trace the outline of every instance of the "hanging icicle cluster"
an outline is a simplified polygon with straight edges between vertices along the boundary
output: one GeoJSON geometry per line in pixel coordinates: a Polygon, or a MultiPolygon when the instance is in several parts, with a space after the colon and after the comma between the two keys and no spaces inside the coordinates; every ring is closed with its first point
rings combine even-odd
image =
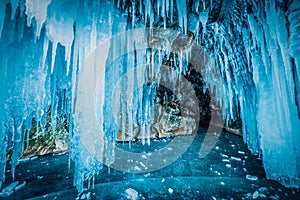
{"type": "MultiPolygon", "coordinates": [[[[296,0],[287,2],[271,1],[264,2],[235,0],[230,2],[218,1],[191,1],[181,0],[133,1],[119,0],[114,6],[114,2],[57,0],[8,0],[0,2],[0,29],[1,33],[0,48],[0,83],[1,87],[0,100],[0,187],[5,179],[6,153],[12,149],[12,172],[19,161],[34,118],[43,131],[46,125],[46,115],[50,112],[52,129],[55,130],[57,119],[63,117],[69,121],[70,138],[72,142],[71,156],[75,162],[75,178],[74,183],[81,192],[84,180],[92,178],[101,168],[103,163],[110,165],[114,163],[114,145],[119,133],[122,140],[132,140],[138,132],[143,142],[150,144],[151,130],[150,124],[154,124],[157,87],[168,79],[172,81],[181,80],[179,76],[188,72],[188,66],[193,42],[202,46],[211,54],[225,83],[218,81],[215,76],[216,69],[208,67],[201,71],[206,83],[215,89],[211,92],[222,107],[223,117],[229,122],[239,117],[242,119],[244,139],[254,154],[262,153],[264,166],[268,177],[291,187],[299,187],[300,127],[300,96],[299,17],[300,4],[296,0]],[[152,33],[151,50],[146,49],[142,50],[137,49],[140,35],[133,34],[117,40],[111,40],[100,50],[96,48],[112,37],[127,30],[148,27],[161,29],[152,33]],[[85,86],[100,95],[96,96],[99,110],[94,111],[92,106],[84,102],[86,95],[85,86]],[[166,72],[165,76],[159,77],[166,62],[180,73],[166,72]],[[96,113],[98,119],[92,122],[82,118],[83,113],[96,113]],[[84,134],[94,132],[95,123],[99,124],[104,131],[103,135],[84,134]],[[92,65],[94,71],[84,71],[87,65],[92,65]],[[119,105],[114,104],[111,97],[119,98],[119,105]],[[124,75],[132,72],[133,86],[128,76],[124,75]],[[138,86],[142,86],[140,92],[132,92],[138,86]],[[147,66],[144,71],[139,70],[140,65],[147,66]],[[130,97],[134,97],[132,102],[124,101],[130,97]],[[102,74],[103,78],[99,80],[98,73],[102,74]],[[154,84],[150,81],[154,79],[159,81],[154,84]],[[112,116],[116,113],[122,117],[112,116]],[[176,51],[177,57],[171,51],[176,51]],[[117,93],[118,90],[127,92],[117,93]]],[[[187,120],[189,126],[194,127],[194,122],[187,120]]]]}

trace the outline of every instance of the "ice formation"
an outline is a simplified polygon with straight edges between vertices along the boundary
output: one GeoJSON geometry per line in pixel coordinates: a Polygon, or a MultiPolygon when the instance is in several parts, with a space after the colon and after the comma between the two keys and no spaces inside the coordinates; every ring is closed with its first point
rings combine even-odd
{"type": "MultiPolygon", "coordinates": [[[[12,149],[12,173],[17,164],[29,135],[33,117],[39,124],[41,129],[45,128],[47,111],[51,113],[51,125],[55,131],[57,118],[67,118],[70,126],[71,153],[75,164],[75,178],[74,183],[79,191],[83,191],[83,181],[90,179],[102,168],[102,163],[109,165],[114,163],[114,151],[117,134],[120,128],[123,139],[127,137],[132,138],[133,126],[140,126],[143,142],[150,144],[150,135],[149,124],[153,123],[153,112],[155,84],[142,84],[143,91],[133,92],[140,82],[145,83],[159,74],[153,63],[162,63],[164,56],[170,57],[170,48],[178,36],[166,33],[171,29],[179,34],[186,35],[193,34],[193,45],[202,45],[215,61],[217,68],[208,67],[201,71],[215,98],[221,106],[223,116],[228,123],[238,117],[242,119],[244,140],[253,154],[262,154],[264,167],[268,178],[276,180],[289,187],[300,187],[300,57],[300,4],[298,0],[280,1],[233,0],[229,1],[194,1],[182,0],[132,1],[120,0],[113,2],[70,0],[1,0],[0,5],[0,29],[1,33],[0,48],[0,83],[1,87],[0,100],[0,188],[5,178],[6,153],[12,149]],[[115,36],[127,30],[144,29],[145,27],[166,29],[163,33],[170,39],[159,43],[158,51],[138,50],[141,35],[150,33],[128,34],[122,39],[114,40],[115,36]],[[127,101],[129,93],[113,93],[115,85],[119,85],[119,90],[132,92],[134,101],[127,101]],[[119,95],[123,101],[117,107],[111,99],[119,95]],[[95,92],[97,101],[96,112],[92,105],[95,92]],[[92,113],[98,113],[96,118],[83,118],[92,113]],[[140,65],[148,66],[146,71],[138,70],[140,65]],[[223,82],[214,76],[220,72],[223,82]],[[123,76],[129,71],[133,73],[131,77],[123,76]],[[133,85],[128,78],[133,78],[133,85]],[[104,48],[98,49],[99,44],[104,48]]],[[[180,56],[175,65],[180,75],[186,73],[191,48],[180,45],[176,50],[180,56]]],[[[165,78],[176,81],[176,75],[165,78]]]]}

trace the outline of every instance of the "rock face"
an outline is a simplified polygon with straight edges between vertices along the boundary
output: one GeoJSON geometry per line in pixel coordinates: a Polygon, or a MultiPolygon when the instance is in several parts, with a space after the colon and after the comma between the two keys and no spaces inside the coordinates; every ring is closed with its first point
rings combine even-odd
{"type": "Polygon", "coordinates": [[[56,153],[60,154],[65,153],[68,151],[68,142],[69,132],[68,128],[70,123],[66,120],[62,119],[58,120],[57,126],[56,127],[54,131],[52,127],[51,126],[50,115],[51,115],[50,111],[48,111],[47,116],[45,130],[41,130],[35,120],[33,121],[31,130],[30,131],[30,138],[26,141],[25,142],[25,146],[24,151],[22,157],[30,157],[38,155],[44,155],[49,154],[56,153]]]}
{"type": "MultiPolygon", "coordinates": [[[[158,87],[157,89],[154,108],[154,118],[153,122],[150,126],[150,138],[162,138],[177,135],[188,135],[193,134],[197,127],[199,121],[198,108],[190,107],[189,106],[198,104],[196,101],[197,99],[190,98],[190,96],[185,94],[185,88],[184,84],[179,84],[182,86],[178,89],[181,91],[180,96],[176,96],[174,93],[168,94],[168,89],[162,86],[158,87]]],[[[141,133],[142,131],[140,126],[135,126],[133,132],[132,140],[141,139],[143,137],[141,133]]],[[[118,141],[122,141],[122,133],[120,130],[118,133],[118,141]]],[[[127,132],[125,136],[125,141],[128,141],[130,138],[127,132]]]]}

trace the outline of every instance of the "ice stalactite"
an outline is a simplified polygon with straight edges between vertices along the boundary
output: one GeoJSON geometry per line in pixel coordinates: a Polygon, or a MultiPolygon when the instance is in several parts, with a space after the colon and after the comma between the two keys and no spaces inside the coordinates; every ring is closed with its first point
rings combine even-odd
{"type": "Polygon", "coordinates": [[[56,128],[56,120],[61,117],[66,117],[71,113],[70,106],[72,98],[71,91],[70,76],[67,76],[65,55],[66,49],[60,44],[54,44],[47,36],[44,24],[45,17],[44,13],[34,13],[38,10],[35,6],[42,6],[46,11],[47,5],[27,1],[27,6],[29,9],[27,14],[31,13],[29,18],[24,11],[24,1],[20,1],[17,7],[6,4],[2,5],[5,9],[3,20],[4,27],[1,36],[1,84],[1,105],[1,128],[2,132],[0,137],[1,143],[1,185],[3,182],[6,163],[6,152],[12,151],[12,174],[23,152],[25,138],[28,147],[29,137],[29,132],[32,126],[32,119],[35,119],[37,126],[36,134],[44,133],[46,122],[46,116],[50,108],[52,116],[51,122],[53,132],[56,128]],[[51,64],[53,68],[51,71],[51,64]]]}
{"type": "Polygon", "coordinates": [[[73,90],[74,90],[73,99],[74,128],[72,140],[72,158],[75,163],[75,169],[74,184],[80,192],[83,190],[84,181],[89,180],[102,168],[102,163],[104,162],[104,157],[107,158],[105,161],[109,163],[109,159],[114,157],[103,148],[113,145],[112,138],[108,142],[99,128],[103,128],[103,121],[109,117],[104,116],[97,111],[98,106],[102,107],[104,101],[103,96],[97,99],[97,105],[94,101],[95,97],[95,91],[99,91],[103,95],[104,91],[103,85],[106,83],[100,77],[105,74],[105,65],[109,50],[112,45],[108,40],[113,34],[126,29],[125,18],[117,16],[121,15],[117,10],[111,11],[115,9],[113,3],[102,3],[96,2],[91,6],[82,1],[80,7],[85,9],[82,9],[79,14],[81,17],[76,20],[75,29],[74,55],[73,59],[78,67],[76,74],[74,75],[73,90]],[[103,44],[101,48],[97,48],[99,44],[103,44]],[[97,120],[95,117],[95,113],[98,113],[97,120]],[[78,73],[82,73],[80,77],[78,73]],[[97,84],[101,85],[98,88],[97,84]]]}
{"type": "Polygon", "coordinates": [[[262,154],[263,161],[267,177],[278,181],[289,187],[299,187],[299,166],[300,152],[298,146],[300,129],[298,88],[299,81],[298,76],[299,66],[296,62],[299,58],[298,49],[295,45],[299,43],[295,35],[300,33],[299,26],[295,23],[297,19],[296,15],[299,2],[291,1],[288,5],[271,1],[262,2],[250,1],[246,2],[240,1],[233,1],[229,3],[217,5],[210,11],[207,24],[202,22],[202,30],[207,32],[200,32],[200,40],[211,53],[217,57],[216,61],[227,84],[220,88],[220,99],[225,100],[224,112],[227,120],[240,116],[243,124],[243,137],[249,148],[254,154],[262,154]],[[208,34],[213,38],[207,40],[208,34]]]}
{"type": "Polygon", "coordinates": [[[3,1],[0,5],[0,20],[1,18],[0,23],[0,37],[1,35],[4,22],[6,6],[4,2],[3,1]]]}
{"type": "MultiPolygon", "coordinates": [[[[263,50],[263,54],[257,50],[252,58],[257,94],[257,119],[258,123],[257,127],[260,137],[260,148],[262,149],[263,161],[268,178],[275,179],[288,186],[293,187],[299,187],[299,167],[300,153],[299,148],[300,136],[299,138],[300,123],[298,109],[299,103],[297,97],[297,92],[295,89],[299,83],[297,79],[297,71],[300,67],[296,64],[293,64],[293,60],[299,59],[299,54],[293,54],[297,49],[291,49],[292,44],[297,43],[292,37],[288,38],[288,31],[295,28],[294,24],[287,28],[287,20],[283,10],[278,9],[274,2],[268,0],[265,5],[266,18],[259,18],[258,22],[254,20],[254,15],[249,15],[250,27],[253,34],[251,39],[255,40],[257,47],[263,50]],[[255,30],[261,30],[260,32],[255,30]]],[[[290,4],[290,10],[294,10],[297,3],[290,4]]]]}
{"type": "Polygon", "coordinates": [[[182,32],[185,34],[187,34],[188,29],[187,24],[188,24],[187,19],[187,4],[186,0],[176,0],[177,4],[178,13],[178,17],[179,25],[183,30],[182,32]]]}
{"type": "Polygon", "coordinates": [[[31,0],[27,0],[26,3],[26,14],[28,19],[27,20],[27,26],[29,26],[32,24],[32,20],[34,17],[37,24],[36,31],[36,36],[38,37],[40,36],[40,32],[43,24],[46,20],[47,16],[46,17],[47,12],[47,8],[48,6],[51,2],[51,0],[43,1],[31,0]]]}
{"type": "MultiPolygon", "coordinates": [[[[76,98],[75,125],[73,140],[74,140],[75,178],[74,182],[80,192],[82,190],[83,182],[97,173],[102,167],[102,163],[110,167],[116,163],[116,145],[115,147],[116,140],[132,142],[135,138],[140,138],[143,144],[150,145],[151,131],[154,121],[154,103],[157,84],[152,81],[159,79],[158,75],[162,67],[163,59],[170,59],[170,51],[174,50],[181,51],[182,56],[181,60],[174,57],[174,66],[179,72],[186,71],[187,65],[186,61],[189,54],[184,52],[191,43],[190,37],[186,37],[189,45],[183,49],[179,49],[180,43],[173,46],[175,40],[180,34],[175,31],[163,32],[160,30],[148,30],[144,24],[138,24],[143,29],[130,30],[122,35],[122,31],[126,30],[127,23],[126,17],[128,17],[132,27],[135,25],[133,18],[137,8],[138,3],[134,3],[127,13],[123,19],[114,17],[120,15],[119,11],[115,11],[112,19],[112,23],[105,27],[97,28],[98,31],[106,31],[110,26],[112,35],[104,37],[106,35],[101,35],[104,39],[111,37],[108,43],[97,48],[96,51],[87,58],[88,63],[84,63],[90,67],[85,66],[79,77],[79,85],[76,98]],[[94,93],[86,92],[97,90],[96,95],[96,111],[92,111],[93,97],[94,93]],[[83,116],[90,114],[92,115],[96,112],[97,119],[86,120],[83,116]],[[160,50],[155,50],[149,51],[149,42],[160,50]],[[101,61],[95,56],[102,54],[101,61]],[[167,39],[159,35],[159,33],[166,35],[167,39]],[[153,41],[146,41],[153,36],[153,41]],[[113,35],[119,33],[121,36],[113,35]],[[83,82],[87,79],[89,83],[83,82]],[[94,123],[99,123],[99,128],[98,126],[94,123]],[[94,84],[98,84],[96,88],[94,84]]],[[[145,6],[145,21],[151,28],[155,20],[154,15],[154,8],[161,9],[157,7],[149,1],[145,6]]],[[[187,119],[185,126],[191,125],[187,133],[191,134],[197,123],[191,119],[187,119]]],[[[75,37],[75,41],[83,37],[76,30],[75,37]]],[[[172,79],[175,86],[178,75],[174,74],[172,79]]],[[[124,2],[118,2],[118,7],[125,8],[124,2]]],[[[164,81],[168,83],[168,77],[164,77],[164,81]]],[[[188,102],[192,100],[185,99],[181,101],[188,102]]],[[[106,9],[102,14],[107,16],[106,9]]],[[[186,115],[191,115],[186,110],[186,115]]],[[[78,20],[76,24],[78,27],[78,20]]]]}

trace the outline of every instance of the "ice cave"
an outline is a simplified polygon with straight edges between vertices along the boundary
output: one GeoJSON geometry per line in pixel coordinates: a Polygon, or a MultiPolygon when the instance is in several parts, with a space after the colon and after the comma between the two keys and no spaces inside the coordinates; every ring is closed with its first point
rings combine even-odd
{"type": "Polygon", "coordinates": [[[0,198],[7,199],[256,199],[300,199],[300,0],[110,0],[0,0],[0,198]]]}

